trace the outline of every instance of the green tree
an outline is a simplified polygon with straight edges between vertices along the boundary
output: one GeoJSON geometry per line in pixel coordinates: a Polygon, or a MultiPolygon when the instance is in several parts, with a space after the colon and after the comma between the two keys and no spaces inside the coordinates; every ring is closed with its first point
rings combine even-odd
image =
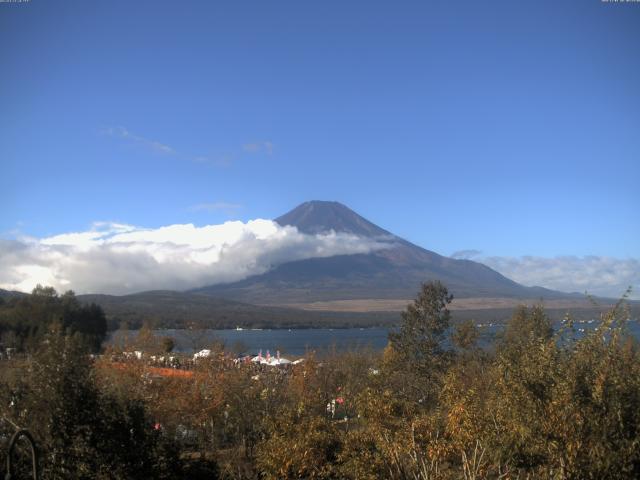
{"type": "Polygon", "coordinates": [[[449,326],[450,320],[450,312],[446,306],[454,299],[443,284],[438,281],[431,281],[422,285],[420,293],[413,303],[409,304],[402,314],[402,324],[399,332],[393,332],[388,335],[392,346],[412,367],[422,371],[431,371],[434,359],[443,353],[442,344],[445,333],[449,326]]]}
{"type": "Polygon", "coordinates": [[[54,479],[77,478],[89,478],[97,467],[95,423],[99,408],[99,395],[93,380],[91,367],[86,346],[78,335],[70,336],[63,335],[60,324],[53,324],[49,333],[44,336],[40,350],[36,354],[26,388],[24,418],[17,418],[16,423],[26,422],[29,428],[36,436],[43,451],[46,452],[43,477],[54,479]]]}
{"type": "Polygon", "coordinates": [[[180,471],[177,455],[153,428],[153,424],[142,401],[131,396],[117,397],[99,389],[95,378],[93,365],[86,343],[80,334],[65,335],[59,324],[53,324],[42,340],[41,345],[23,379],[11,387],[11,405],[2,409],[3,416],[11,420],[12,424],[27,428],[33,433],[42,454],[42,477],[48,479],[96,479],[171,478],[180,471]]]}
{"type": "Polygon", "coordinates": [[[94,352],[99,350],[107,332],[107,322],[103,311],[98,305],[94,304],[85,305],[80,303],[73,292],[69,291],[61,296],[51,287],[44,287],[39,285],[33,290],[31,295],[11,299],[3,309],[0,318],[0,332],[13,332],[17,348],[21,350],[32,348],[37,350],[43,337],[53,323],[58,323],[65,332],[80,334],[82,338],[94,352]]]}
{"type": "Polygon", "coordinates": [[[389,347],[384,357],[391,360],[386,364],[393,372],[386,372],[393,378],[395,383],[392,387],[401,395],[409,399],[416,400],[424,405],[431,405],[437,394],[439,380],[446,366],[447,356],[443,346],[444,338],[450,322],[450,313],[447,306],[453,299],[445,286],[438,281],[432,281],[422,285],[420,293],[402,314],[402,323],[399,331],[389,333],[389,347]]]}
{"type": "Polygon", "coordinates": [[[168,353],[172,352],[175,347],[175,340],[171,337],[162,337],[161,342],[161,346],[163,353],[168,353]]]}

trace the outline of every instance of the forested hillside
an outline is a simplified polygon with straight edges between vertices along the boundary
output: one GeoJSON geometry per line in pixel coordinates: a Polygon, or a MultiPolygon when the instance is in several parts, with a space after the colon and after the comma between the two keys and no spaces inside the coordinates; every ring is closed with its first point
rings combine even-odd
{"type": "Polygon", "coordinates": [[[3,347],[22,351],[32,348],[37,348],[47,331],[55,324],[63,333],[78,336],[94,351],[99,351],[107,331],[107,321],[102,308],[94,303],[81,303],[71,290],[60,296],[53,288],[37,286],[30,295],[16,294],[0,297],[0,342],[3,347]]]}

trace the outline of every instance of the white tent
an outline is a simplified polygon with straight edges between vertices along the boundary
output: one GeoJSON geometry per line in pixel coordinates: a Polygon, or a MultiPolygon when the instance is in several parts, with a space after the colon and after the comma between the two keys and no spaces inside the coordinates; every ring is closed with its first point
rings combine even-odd
{"type": "Polygon", "coordinates": [[[195,360],[199,358],[206,358],[210,356],[211,354],[211,350],[207,349],[204,349],[194,354],[193,358],[195,360]]]}
{"type": "Polygon", "coordinates": [[[275,366],[291,364],[292,362],[289,360],[285,358],[271,358],[268,362],[264,362],[267,364],[271,366],[275,366]]]}

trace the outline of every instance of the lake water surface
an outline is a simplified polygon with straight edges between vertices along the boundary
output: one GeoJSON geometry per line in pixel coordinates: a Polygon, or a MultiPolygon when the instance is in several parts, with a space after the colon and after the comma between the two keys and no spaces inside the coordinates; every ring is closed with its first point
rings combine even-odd
{"type": "MultiPolygon", "coordinates": [[[[167,329],[154,331],[155,335],[172,337],[176,344],[175,351],[183,353],[191,353],[210,346],[216,342],[223,342],[226,348],[232,351],[256,354],[261,350],[265,355],[268,349],[273,355],[278,350],[284,355],[301,356],[310,351],[325,352],[334,348],[341,351],[370,348],[376,350],[380,350],[387,346],[389,328],[349,328],[347,329],[307,329],[221,330],[185,330],[167,329]]],[[[480,344],[488,345],[503,328],[501,324],[480,325],[480,344]]],[[[131,339],[138,333],[134,331],[117,331],[112,334],[106,342],[124,346],[127,338],[131,339]]],[[[581,336],[584,332],[597,327],[598,321],[594,320],[590,322],[576,323],[577,336],[581,336]]],[[[640,324],[636,319],[627,323],[629,330],[635,337],[640,339],[640,324]]]]}

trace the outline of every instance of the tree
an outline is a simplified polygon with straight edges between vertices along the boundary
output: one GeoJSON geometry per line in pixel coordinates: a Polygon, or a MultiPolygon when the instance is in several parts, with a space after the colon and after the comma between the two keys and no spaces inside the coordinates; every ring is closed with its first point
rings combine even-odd
{"type": "Polygon", "coordinates": [[[30,430],[35,434],[48,460],[45,464],[44,477],[53,479],[74,478],[87,478],[96,468],[95,436],[96,432],[94,427],[98,410],[99,396],[93,380],[92,371],[86,347],[78,335],[70,336],[64,335],[60,324],[54,324],[44,338],[41,347],[35,357],[30,377],[26,384],[25,404],[20,406],[26,414],[24,418],[16,418],[17,422],[26,421],[30,430]]]}
{"type": "Polygon", "coordinates": [[[175,478],[175,473],[179,468],[179,461],[175,450],[169,447],[154,427],[146,406],[142,400],[131,395],[120,397],[101,390],[96,380],[94,366],[86,343],[80,334],[66,335],[59,324],[53,324],[43,340],[26,373],[18,384],[11,387],[9,408],[2,406],[0,413],[14,424],[27,428],[32,432],[42,453],[43,479],[82,479],[175,478]]]}
{"type": "Polygon", "coordinates": [[[62,319],[64,330],[69,330],[73,333],[80,333],[83,337],[90,349],[94,352],[99,351],[102,343],[106,336],[107,330],[107,321],[104,312],[101,307],[94,303],[83,305],[78,301],[73,291],[66,291],[59,299],[62,310],[62,319]]]}
{"type": "Polygon", "coordinates": [[[326,418],[315,416],[306,416],[299,418],[289,410],[285,410],[267,421],[267,437],[258,447],[257,464],[263,478],[268,479],[297,479],[301,478],[316,479],[327,479],[338,478],[333,467],[341,447],[340,438],[333,423],[326,418]]]}
{"type": "Polygon", "coordinates": [[[472,320],[470,319],[456,325],[451,338],[454,346],[461,350],[466,351],[472,350],[477,344],[480,332],[472,320]]]}
{"type": "Polygon", "coordinates": [[[510,346],[518,347],[518,346],[531,341],[542,341],[549,340],[553,335],[553,328],[549,319],[542,305],[535,305],[529,309],[524,305],[520,305],[514,312],[505,330],[501,344],[503,347],[510,346]]]}
{"type": "Polygon", "coordinates": [[[443,347],[444,335],[449,326],[450,313],[447,307],[453,297],[448,292],[445,286],[438,281],[431,281],[422,285],[420,293],[402,314],[402,323],[399,331],[389,333],[389,347],[385,354],[384,370],[386,368],[385,378],[389,378],[389,387],[406,401],[405,414],[419,405],[432,407],[435,403],[443,373],[447,364],[447,356],[443,347]]]}
{"type": "Polygon", "coordinates": [[[132,344],[128,347],[145,352],[147,354],[161,354],[166,352],[165,348],[166,348],[163,337],[156,336],[151,325],[148,321],[145,321],[141,328],[137,332],[136,336],[134,338],[132,344]]]}
{"type": "Polygon", "coordinates": [[[175,340],[171,337],[162,337],[161,342],[162,351],[165,353],[171,353],[175,347],[175,340]]]}
{"type": "Polygon", "coordinates": [[[409,304],[402,314],[403,321],[399,332],[393,332],[388,335],[392,347],[410,367],[422,373],[431,371],[434,364],[443,353],[442,343],[450,322],[450,313],[447,306],[453,299],[444,285],[438,281],[431,281],[422,285],[420,293],[413,303],[409,304]]]}
{"type": "Polygon", "coordinates": [[[61,296],[51,287],[43,287],[39,285],[33,289],[32,294],[18,298],[11,302],[3,310],[0,320],[0,332],[13,332],[17,349],[24,350],[32,347],[36,350],[44,336],[52,324],[59,323],[64,332],[80,334],[84,342],[95,352],[99,350],[107,332],[107,324],[103,310],[96,304],[85,305],[80,303],[73,292],[69,291],[61,296]]]}

